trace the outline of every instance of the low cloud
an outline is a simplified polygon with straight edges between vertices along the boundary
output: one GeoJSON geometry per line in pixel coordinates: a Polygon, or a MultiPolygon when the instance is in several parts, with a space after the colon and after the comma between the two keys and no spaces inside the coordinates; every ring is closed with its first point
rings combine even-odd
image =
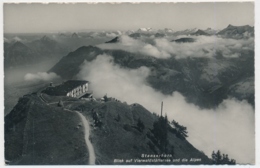
{"type": "Polygon", "coordinates": [[[10,38],[4,37],[4,42],[10,43],[15,42],[27,42],[27,40],[23,39],[19,38],[21,37],[16,36],[12,38],[10,38]]]}
{"type": "Polygon", "coordinates": [[[200,36],[192,37],[192,36],[188,38],[192,38],[196,39],[196,41],[192,43],[181,43],[171,42],[165,39],[156,39],[155,41],[155,45],[158,49],[159,50],[164,51],[173,55],[177,58],[198,57],[204,57],[211,58],[215,56],[220,52],[223,57],[230,58],[235,58],[240,56],[241,50],[254,50],[254,38],[235,40],[237,39],[225,39],[215,36],[200,36]]]}
{"type": "MultiPolygon", "coordinates": [[[[164,38],[157,38],[153,39],[150,43],[147,43],[147,40],[143,40],[142,38],[138,39],[134,39],[128,36],[124,35],[119,37],[119,42],[117,43],[102,44],[97,46],[103,49],[116,49],[123,50],[134,53],[139,53],[163,59],[168,58],[174,56],[178,59],[190,57],[205,57],[210,58],[214,57],[218,54],[220,54],[224,57],[231,58],[236,58],[240,56],[241,50],[254,50],[254,38],[242,39],[224,39],[220,37],[216,36],[189,36],[189,38],[193,38],[197,41],[190,43],[181,43],[171,42],[171,40],[164,38]]],[[[179,38],[184,38],[184,36],[180,36],[179,38]]]]}
{"type": "Polygon", "coordinates": [[[117,35],[118,34],[114,33],[110,32],[112,33],[106,33],[106,36],[109,37],[116,37],[117,35]]]}
{"type": "Polygon", "coordinates": [[[122,35],[121,37],[120,35],[119,42],[117,43],[111,43],[101,44],[96,47],[100,47],[102,49],[109,49],[124,50],[129,52],[143,54],[151,56],[158,58],[163,58],[161,59],[169,58],[170,56],[170,54],[163,51],[158,50],[155,46],[144,42],[140,40],[134,39],[126,35],[122,35]]]}
{"type": "Polygon", "coordinates": [[[35,74],[29,73],[28,73],[24,76],[24,80],[27,81],[32,82],[47,81],[51,81],[56,80],[61,78],[57,75],[55,75],[57,74],[52,72],[50,73],[43,72],[39,72],[35,74]]]}
{"type": "Polygon", "coordinates": [[[177,92],[173,92],[172,95],[165,95],[155,90],[147,84],[146,79],[149,75],[150,71],[147,67],[141,67],[137,69],[124,69],[115,64],[114,63],[112,57],[105,55],[99,55],[93,62],[85,62],[82,66],[77,78],[91,81],[90,89],[94,91],[94,96],[101,97],[106,94],[109,96],[114,97],[122,101],[125,101],[130,104],[135,103],[139,103],[152,112],[160,113],[160,104],[162,100],[164,103],[164,112],[167,113],[169,120],[173,119],[177,121],[188,128],[188,141],[192,143],[197,149],[201,150],[210,157],[213,150],[219,150],[230,155],[228,157],[236,159],[238,163],[250,163],[254,164],[255,155],[255,149],[254,142],[255,138],[254,133],[254,110],[250,104],[245,101],[239,101],[233,98],[225,99],[216,109],[201,109],[197,106],[186,102],[184,96],[177,92]]]}
{"type": "Polygon", "coordinates": [[[22,39],[16,36],[13,38],[13,41],[22,41],[22,39]]]}

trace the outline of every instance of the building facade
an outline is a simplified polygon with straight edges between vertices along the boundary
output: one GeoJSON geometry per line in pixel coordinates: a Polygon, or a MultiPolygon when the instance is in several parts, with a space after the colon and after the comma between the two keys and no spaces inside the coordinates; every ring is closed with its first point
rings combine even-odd
{"type": "Polygon", "coordinates": [[[88,82],[86,83],[81,85],[73,89],[66,94],[66,96],[75,97],[82,96],[86,94],[87,92],[88,94],[88,82]]]}
{"type": "Polygon", "coordinates": [[[56,96],[66,96],[78,98],[91,96],[92,94],[93,93],[89,92],[89,83],[88,81],[80,80],[69,80],[59,85],[54,87],[52,86],[49,87],[44,90],[43,93],[45,93],[49,95],[56,96]]]}

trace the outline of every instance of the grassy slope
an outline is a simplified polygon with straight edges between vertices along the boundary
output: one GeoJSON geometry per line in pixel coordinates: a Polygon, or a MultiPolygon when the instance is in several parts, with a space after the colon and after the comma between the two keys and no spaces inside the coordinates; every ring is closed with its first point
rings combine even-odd
{"type": "Polygon", "coordinates": [[[5,96],[4,103],[5,107],[4,111],[5,115],[9,113],[16,104],[18,101],[19,97],[21,97],[26,94],[30,93],[34,91],[36,91],[41,88],[45,85],[47,84],[43,83],[45,84],[39,84],[33,85],[23,84],[25,85],[18,83],[20,84],[5,84],[4,93],[4,98],[5,96]]]}
{"type": "MultiPolygon", "coordinates": [[[[54,164],[73,164],[75,165],[88,163],[88,154],[84,139],[84,134],[81,121],[77,114],[72,112],[66,111],[54,104],[47,106],[35,94],[24,96],[19,102],[12,112],[5,117],[5,156],[7,160],[11,160],[11,164],[25,165],[36,164],[34,165],[54,164]],[[16,126],[14,131],[14,125],[16,126]]],[[[148,135],[153,127],[153,123],[158,119],[158,116],[152,114],[139,104],[128,105],[120,102],[112,101],[104,103],[97,101],[81,101],[83,100],[73,101],[71,98],[68,102],[64,101],[65,108],[82,112],[92,126],[93,125],[92,110],[98,113],[103,123],[101,128],[91,126],[91,140],[95,151],[97,164],[120,164],[114,163],[114,159],[134,159],[141,158],[141,154],[162,154],[159,148],[148,135]],[[136,129],[138,117],[142,120],[145,126],[143,133],[136,129]],[[120,120],[116,121],[117,115],[120,115],[120,120]],[[149,145],[149,143],[155,146],[153,150],[149,145]]],[[[202,153],[193,147],[188,141],[179,139],[172,133],[168,131],[169,143],[168,147],[170,152],[172,146],[174,146],[174,158],[202,158],[202,162],[198,162],[195,164],[207,164],[211,161],[202,153]]],[[[45,95],[42,96],[50,102],[56,102],[58,98],[45,95]]],[[[129,164],[137,164],[134,161],[129,164]]],[[[153,163],[144,163],[148,165],[153,163]]],[[[158,163],[162,165],[167,163],[158,163]]],[[[187,164],[194,164],[190,162],[187,164]]]]}
{"type": "MultiPolygon", "coordinates": [[[[81,101],[76,103],[71,104],[67,104],[67,107],[73,110],[77,110],[82,112],[90,122],[90,124],[94,122],[92,118],[92,110],[98,113],[104,125],[100,128],[93,128],[91,133],[91,137],[95,150],[97,160],[96,161],[97,164],[113,164],[114,159],[134,159],[141,158],[141,154],[153,154],[157,153],[160,154],[159,148],[155,146],[155,150],[153,150],[149,147],[148,143],[153,141],[146,135],[153,128],[153,122],[159,118],[157,116],[152,114],[140,105],[136,104],[128,106],[128,105],[118,102],[108,102],[104,103],[98,102],[85,102],[81,101]],[[145,130],[143,132],[139,132],[135,127],[137,123],[138,117],[142,120],[145,126],[145,130]],[[119,121],[115,121],[119,113],[121,120],[119,121]]],[[[179,139],[172,133],[168,132],[169,140],[169,146],[174,146],[174,150],[175,154],[174,158],[202,158],[202,162],[197,162],[197,164],[210,163],[210,160],[202,153],[193,147],[188,141],[179,139]]],[[[129,164],[137,164],[133,162],[129,164]]],[[[150,162],[145,164],[151,164],[150,162]]]]}
{"type": "Polygon", "coordinates": [[[34,164],[38,165],[51,164],[88,164],[88,154],[84,139],[84,131],[82,127],[78,127],[78,125],[81,121],[77,114],[63,110],[55,106],[50,107],[41,102],[36,95],[31,95],[26,98],[30,100],[27,104],[20,102],[17,106],[25,106],[24,110],[20,107],[13,111],[5,117],[5,155],[6,159],[11,161],[11,164],[23,164],[27,165],[34,164]],[[13,121],[13,116],[16,114],[20,120],[13,121]],[[14,122],[16,126],[16,131],[12,130],[14,122]]]}

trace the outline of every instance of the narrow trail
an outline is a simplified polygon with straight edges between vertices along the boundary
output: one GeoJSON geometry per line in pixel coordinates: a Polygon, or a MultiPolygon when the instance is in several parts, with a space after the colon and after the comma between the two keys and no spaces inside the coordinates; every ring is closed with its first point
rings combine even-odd
{"type": "Polygon", "coordinates": [[[95,154],[93,146],[90,141],[89,139],[90,131],[90,127],[88,121],[86,119],[80,112],[76,111],[75,111],[80,117],[83,123],[85,132],[85,142],[88,148],[89,154],[89,164],[91,165],[95,165],[95,154]]]}
{"type": "MultiPolygon", "coordinates": [[[[94,148],[92,144],[89,139],[90,133],[90,128],[89,124],[87,120],[81,113],[77,111],[73,111],[68,109],[64,109],[64,110],[69,111],[75,113],[77,113],[79,117],[80,117],[84,127],[85,135],[85,142],[87,146],[89,155],[89,165],[95,165],[96,156],[95,155],[94,148]]],[[[39,97],[41,101],[45,103],[45,104],[49,106],[49,105],[59,103],[57,102],[47,103],[47,101],[42,97],[41,92],[37,92],[37,96],[39,97]]]]}

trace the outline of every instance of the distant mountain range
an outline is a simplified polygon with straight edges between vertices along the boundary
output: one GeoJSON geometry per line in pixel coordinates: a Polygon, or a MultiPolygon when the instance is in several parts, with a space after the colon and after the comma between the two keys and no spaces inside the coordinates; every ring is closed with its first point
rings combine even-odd
{"type": "MultiPolygon", "coordinates": [[[[214,35],[219,36],[225,38],[233,38],[237,39],[254,37],[254,28],[248,25],[242,26],[237,26],[229,25],[229,26],[220,31],[214,30],[210,28],[203,30],[195,28],[196,29],[187,29],[182,31],[178,31],[174,32],[173,30],[168,28],[156,30],[151,28],[141,28],[135,31],[107,31],[95,32],[81,33],[79,36],[79,33],[60,33],[51,38],[45,35],[39,39],[28,41],[28,39],[24,40],[16,36],[11,39],[4,38],[4,48],[5,68],[17,66],[21,66],[34,63],[41,60],[46,58],[59,57],[65,55],[69,52],[76,49],[80,46],[90,44],[89,41],[94,41],[93,45],[94,44],[102,43],[104,42],[109,43],[113,43],[118,42],[118,38],[123,34],[129,35],[130,37],[135,38],[147,37],[152,38],[159,38],[170,37],[175,38],[178,36],[209,36],[214,35]],[[16,44],[16,42],[20,42],[16,44]]],[[[177,42],[192,42],[192,38],[183,38],[176,41],[177,42]]]]}
{"type": "Polygon", "coordinates": [[[4,45],[4,50],[5,68],[15,67],[20,66],[29,65],[40,62],[47,59],[58,58],[59,58],[63,55],[67,54],[69,51],[67,47],[52,39],[46,36],[43,36],[42,38],[28,42],[19,41],[9,42],[5,42],[4,45]]]}
{"type": "Polygon", "coordinates": [[[55,54],[64,54],[68,53],[69,50],[64,46],[61,45],[61,44],[47,36],[43,36],[41,39],[33,41],[29,43],[28,42],[28,46],[34,50],[42,55],[46,55],[47,57],[49,56],[53,56],[55,54]]]}
{"type": "Polygon", "coordinates": [[[250,25],[241,26],[237,26],[229,25],[228,27],[223,29],[224,30],[215,30],[211,28],[208,28],[204,30],[198,29],[197,28],[181,30],[182,31],[174,31],[171,29],[167,29],[161,30],[163,29],[155,30],[151,28],[141,28],[129,35],[131,36],[129,37],[138,38],[142,36],[146,37],[155,36],[159,33],[160,35],[157,37],[171,36],[190,35],[200,36],[201,35],[207,36],[212,35],[221,35],[222,37],[229,38],[244,38],[253,37],[254,35],[254,27],[248,26],[250,25]]]}

